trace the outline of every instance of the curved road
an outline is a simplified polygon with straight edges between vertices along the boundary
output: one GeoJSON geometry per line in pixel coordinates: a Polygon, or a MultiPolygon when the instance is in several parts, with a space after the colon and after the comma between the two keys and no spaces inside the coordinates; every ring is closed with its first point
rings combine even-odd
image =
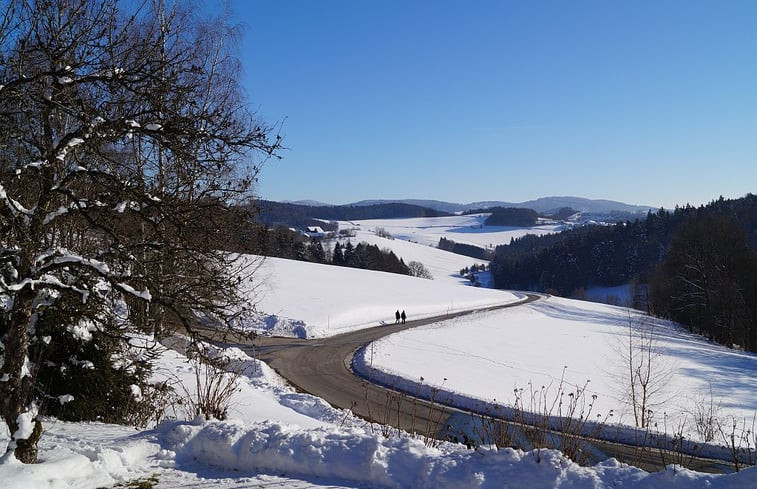
{"type": "MultiPolygon", "coordinates": [[[[473,313],[515,307],[538,300],[542,296],[528,293],[524,299],[515,302],[483,308],[462,311],[408,322],[404,325],[390,324],[345,333],[327,338],[306,340],[293,338],[269,337],[260,337],[251,344],[237,344],[247,353],[266,362],[299,390],[322,398],[337,408],[350,409],[354,414],[367,420],[436,439],[451,417],[460,418],[460,414],[472,419],[478,416],[435,402],[430,402],[368,382],[356,376],[350,368],[353,353],[361,347],[385,336],[407,329],[437,322],[473,313]]],[[[647,470],[659,470],[664,468],[663,455],[652,449],[641,450],[637,447],[600,440],[591,440],[594,461],[599,461],[612,456],[620,460],[625,460],[647,470]]],[[[689,467],[699,471],[714,472],[729,471],[728,465],[721,461],[690,457],[684,463],[689,467]]]]}
{"type": "Polygon", "coordinates": [[[448,414],[453,411],[437,405],[437,409],[431,411],[430,406],[417,408],[414,418],[411,413],[400,414],[397,421],[396,408],[392,409],[393,419],[389,420],[386,405],[391,396],[399,398],[398,394],[379,386],[371,384],[355,376],[350,368],[352,354],[361,347],[380,338],[403,330],[465,315],[475,312],[494,310],[513,307],[537,300],[540,296],[529,293],[526,298],[515,302],[478,309],[461,311],[408,322],[404,324],[392,324],[363,329],[325,338],[307,340],[288,338],[259,338],[254,347],[246,347],[248,355],[254,355],[267,363],[298,389],[322,398],[335,407],[353,410],[354,414],[369,420],[393,425],[406,430],[435,421],[440,417],[439,409],[448,414]]]}

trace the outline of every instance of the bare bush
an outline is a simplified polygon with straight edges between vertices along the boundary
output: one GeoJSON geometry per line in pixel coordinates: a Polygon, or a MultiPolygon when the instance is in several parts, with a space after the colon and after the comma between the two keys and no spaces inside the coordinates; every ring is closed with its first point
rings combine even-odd
{"type": "Polygon", "coordinates": [[[232,396],[238,389],[242,374],[242,370],[229,358],[222,355],[214,355],[209,350],[201,344],[196,344],[190,347],[187,355],[195,376],[195,384],[193,390],[182,384],[186,397],[186,403],[185,408],[189,417],[193,418],[200,415],[214,419],[223,420],[227,418],[232,396]]]}
{"type": "Polygon", "coordinates": [[[382,227],[378,227],[376,228],[375,229],[375,233],[377,236],[392,240],[395,238],[384,228],[382,227]]]}
{"type": "Polygon", "coordinates": [[[412,276],[426,279],[433,280],[433,277],[426,267],[421,262],[415,261],[411,261],[407,264],[412,276]]]}
{"type": "Polygon", "coordinates": [[[593,408],[597,395],[588,392],[588,379],[582,386],[569,384],[564,377],[565,369],[554,391],[551,384],[534,390],[533,384],[529,383],[528,398],[524,397],[525,389],[515,389],[514,418],[524,432],[524,443],[534,450],[535,457],[540,461],[541,449],[558,449],[573,461],[584,464],[590,461],[590,445],[587,441],[587,437],[592,437],[601,432],[608,419],[614,415],[612,411],[604,415],[594,413],[593,408]]]}
{"type": "Polygon", "coordinates": [[[718,432],[720,439],[728,449],[735,472],[740,471],[744,466],[757,464],[757,435],[755,435],[755,424],[757,421],[757,415],[756,413],[749,427],[746,417],[740,420],[733,416],[726,421],[718,423],[718,432]]]}
{"type": "Polygon", "coordinates": [[[693,425],[698,438],[706,442],[714,441],[718,433],[718,429],[720,409],[720,404],[715,401],[711,385],[709,389],[709,394],[702,394],[698,395],[692,400],[693,408],[689,413],[693,421],[693,425]]]}

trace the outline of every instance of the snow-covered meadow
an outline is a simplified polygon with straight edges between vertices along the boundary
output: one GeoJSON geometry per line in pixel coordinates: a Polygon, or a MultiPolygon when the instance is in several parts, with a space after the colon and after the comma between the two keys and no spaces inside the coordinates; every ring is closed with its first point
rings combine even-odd
{"type": "MultiPolygon", "coordinates": [[[[262,313],[256,322],[243,326],[265,334],[310,338],[330,336],[348,331],[394,321],[395,310],[406,310],[411,319],[442,315],[462,310],[513,302],[519,299],[511,292],[468,286],[460,277],[442,276],[438,264],[431,267],[432,273],[436,272],[440,280],[430,280],[394,274],[273,258],[267,258],[258,271],[256,281],[257,307],[262,313]]],[[[450,260],[454,264],[462,266],[462,260],[450,260]]],[[[430,252],[451,254],[428,248],[430,252]]],[[[473,259],[466,259],[466,263],[471,264],[473,259]]]]}
{"type": "MultiPolygon", "coordinates": [[[[649,319],[625,308],[546,296],[537,302],[513,308],[477,314],[401,332],[381,339],[371,346],[369,355],[363,351],[360,361],[365,376],[377,379],[388,385],[402,385],[410,392],[417,392],[423,385],[441,389],[436,399],[452,398],[461,407],[485,405],[492,413],[497,406],[512,407],[518,397],[528,409],[532,401],[531,391],[538,393],[544,388],[550,402],[558,396],[560,386],[566,393],[585,389],[585,402],[593,404],[592,413],[603,418],[610,413],[609,425],[635,426],[626,384],[629,366],[624,356],[629,340],[629,322],[634,328],[649,319]]],[[[658,353],[652,360],[653,373],[659,381],[650,397],[651,423],[659,431],[672,435],[681,429],[687,438],[703,441],[695,423],[696,410],[713,405],[713,414],[726,425],[736,419],[740,428],[753,429],[757,407],[754,380],[757,373],[757,356],[706,342],[669,322],[654,321],[655,348],[658,353]]],[[[718,434],[714,442],[724,442],[718,434]]]]}
{"type": "MultiPolygon", "coordinates": [[[[484,447],[473,451],[447,442],[428,447],[423,440],[401,437],[384,438],[380,430],[312,396],[297,393],[265,365],[235,349],[227,351],[244,374],[232,399],[229,421],[178,420],[143,431],[118,426],[47,421],[41,442],[40,465],[26,466],[8,461],[0,466],[2,488],[70,487],[92,488],[156,476],[158,489],[211,485],[222,488],[251,487],[491,488],[510,487],[549,488],[736,488],[757,487],[757,467],[724,476],[702,474],[675,467],[653,474],[609,460],[592,467],[580,467],[555,451],[543,451],[539,460],[532,452],[484,447]]],[[[598,395],[597,411],[615,410],[622,421],[631,422],[622,411],[612,378],[617,364],[613,349],[622,338],[631,314],[627,309],[548,297],[532,304],[495,312],[479,313],[390,336],[373,345],[373,368],[412,382],[424,376],[424,383],[442,385],[457,397],[506,400],[514,388],[555,384],[565,372],[566,381],[580,385],[591,379],[588,389],[598,395]]],[[[432,237],[416,243],[372,235],[364,223],[354,239],[392,249],[406,261],[421,261],[436,279],[432,280],[268,258],[256,276],[255,299],[262,316],[256,327],[271,334],[322,337],[391,320],[394,309],[406,309],[411,319],[517,300],[519,294],[474,287],[459,277],[458,270],[476,261],[431,248],[432,237]]],[[[755,412],[757,359],[754,355],[726,350],[680,331],[673,324],[659,323],[661,350],[676,368],[667,390],[671,402],[665,412],[683,409],[686,397],[712,388],[722,412],[748,417],[755,412]]],[[[156,379],[172,379],[192,388],[194,373],[185,357],[171,349],[160,356],[156,379]]],[[[0,432],[0,445],[7,440],[7,433],[0,432]]]]}
{"type": "Polygon", "coordinates": [[[371,232],[377,229],[383,229],[397,239],[434,247],[438,245],[439,241],[442,237],[460,243],[469,244],[484,248],[492,248],[502,244],[508,244],[512,238],[518,238],[528,234],[540,235],[558,232],[566,228],[568,224],[556,221],[542,220],[534,227],[485,226],[484,223],[489,214],[471,214],[463,215],[436,217],[397,219],[377,219],[340,222],[340,229],[353,229],[364,232],[371,232]]]}
{"type": "MultiPolygon", "coordinates": [[[[363,374],[391,385],[405,385],[408,392],[419,392],[421,385],[441,389],[462,406],[481,402],[510,406],[517,396],[528,405],[531,392],[546,388],[549,396],[556,395],[561,381],[565,390],[586,389],[587,401],[594,395],[593,414],[609,415],[611,425],[635,426],[624,380],[629,367],[622,357],[629,341],[629,325],[635,328],[642,323],[654,325],[656,354],[653,365],[661,388],[650,397],[651,423],[658,431],[682,433],[689,439],[701,440],[694,418],[711,413],[724,423],[738,422],[740,431],[752,431],[757,413],[757,389],[753,386],[757,370],[757,356],[710,343],[668,322],[650,319],[630,309],[589,302],[547,297],[537,302],[510,309],[467,316],[389,336],[372,345],[370,358],[357,363],[368,366],[363,374]],[[702,413],[703,406],[712,406],[709,413],[702,413]]],[[[298,336],[323,336],[391,320],[394,309],[407,309],[412,319],[443,313],[451,303],[461,309],[517,300],[507,292],[472,287],[459,276],[459,269],[474,263],[474,259],[445,252],[431,246],[402,239],[442,227],[438,221],[451,218],[410,219],[363,221],[355,230],[354,244],[362,241],[392,250],[406,261],[422,261],[436,278],[432,281],[349,269],[276,260],[266,262],[271,278],[259,305],[262,311],[276,311],[277,317],[303,317],[298,336]],[[375,230],[388,231],[395,239],[377,236],[375,230]],[[309,285],[314,281],[330,284],[317,290],[309,285]],[[338,317],[327,311],[340,310],[338,317]],[[414,231],[397,234],[402,229],[414,231]],[[393,281],[389,287],[383,280],[393,281]]],[[[458,225],[470,225],[478,216],[456,216],[458,225]]],[[[286,334],[286,328],[271,328],[274,334],[286,334]]],[[[482,228],[482,234],[495,233],[492,229],[482,228]]]]}

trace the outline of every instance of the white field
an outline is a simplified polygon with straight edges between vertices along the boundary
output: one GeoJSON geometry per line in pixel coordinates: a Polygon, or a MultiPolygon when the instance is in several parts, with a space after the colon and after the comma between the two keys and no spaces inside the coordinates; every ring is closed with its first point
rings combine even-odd
{"type": "MultiPolygon", "coordinates": [[[[462,406],[479,404],[478,399],[493,406],[512,406],[516,397],[514,389],[525,389],[521,394],[527,408],[531,405],[531,391],[546,387],[548,400],[555,400],[561,380],[567,393],[585,387],[587,404],[595,394],[592,413],[606,415],[612,411],[611,425],[635,426],[635,422],[623,387],[629,368],[621,355],[628,344],[628,326],[648,319],[626,309],[607,305],[549,297],[531,304],[504,310],[478,314],[397,333],[376,342],[363,352],[363,362],[379,372],[365,369],[367,374],[389,385],[402,383],[409,392],[417,392],[422,384],[442,389],[439,399],[449,396],[462,406]]],[[[653,362],[659,390],[650,397],[653,423],[670,434],[682,425],[687,438],[701,438],[694,428],[693,412],[713,400],[717,416],[725,423],[736,418],[740,428],[752,429],[754,417],[757,413],[757,355],[732,350],[704,341],[669,322],[655,321],[657,354],[653,362]]]]}
{"type": "Polygon", "coordinates": [[[512,238],[518,238],[528,234],[540,235],[558,232],[565,228],[566,224],[558,222],[542,221],[535,227],[483,226],[488,214],[474,214],[454,216],[399,219],[381,219],[350,221],[340,222],[340,229],[358,229],[362,231],[371,232],[378,228],[382,228],[395,238],[420,244],[434,247],[438,245],[440,238],[444,237],[455,242],[469,244],[485,248],[492,248],[502,244],[509,244],[512,238]]]}
{"type": "MultiPolygon", "coordinates": [[[[697,473],[678,468],[651,474],[610,460],[593,467],[578,467],[555,451],[542,451],[540,463],[532,452],[483,448],[473,451],[446,442],[429,449],[422,440],[403,437],[384,438],[378,430],[312,396],[294,392],[266,366],[233,349],[227,352],[245,372],[231,402],[230,421],[179,420],[141,431],[113,425],[46,421],[40,448],[40,464],[25,466],[6,456],[0,463],[0,485],[4,488],[95,488],[156,475],[159,489],[204,487],[375,488],[484,488],[512,487],[545,488],[594,488],[737,489],[757,486],[757,467],[722,476],[697,473]]],[[[590,389],[601,394],[602,403],[612,383],[606,375],[612,369],[614,338],[621,337],[630,312],[624,309],[553,298],[498,313],[482,313],[389,337],[375,345],[373,363],[412,381],[423,374],[427,382],[443,383],[459,397],[503,398],[517,384],[555,382],[567,365],[566,377],[577,384],[591,378],[590,389]]],[[[390,319],[392,310],[403,306],[414,317],[452,302],[460,307],[516,298],[508,293],[465,286],[452,274],[471,260],[445,257],[426,245],[416,245],[414,257],[436,271],[434,282],[395,275],[269,259],[262,275],[269,274],[259,305],[262,311],[295,320],[308,336],[325,335],[390,319]],[[443,262],[455,265],[446,275],[443,262]]],[[[677,395],[671,410],[690,392],[713,385],[723,413],[747,413],[755,408],[755,356],[710,345],[667,324],[661,324],[663,352],[675,360],[676,373],[669,383],[669,392],[677,395]]],[[[192,393],[194,378],[185,357],[169,350],[159,358],[156,378],[182,382],[192,393]]],[[[385,244],[409,251],[398,239],[385,244]]],[[[0,428],[0,445],[8,441],[8,433],[0,428]]]]}
{"type": "MultiPolygon", "coordinates": [[[[509,292],[470,286],[453,277],[441,277],[437,281],[394,274],[273,258],[266,258],[258,273],[258,309],[264,313],[258,322],[245,326],[266,334],[305,337],[325,337],[352,330],[393,322],[395,310],[405,310],[411,320],[450,313],[456,311],[517,301],[518,297],[509,292]]],[[[428,248],[430,256],[440,253],[451,254],[428,248]]],[[[438,273],[440,267],[431,268],[438,273]]]]}

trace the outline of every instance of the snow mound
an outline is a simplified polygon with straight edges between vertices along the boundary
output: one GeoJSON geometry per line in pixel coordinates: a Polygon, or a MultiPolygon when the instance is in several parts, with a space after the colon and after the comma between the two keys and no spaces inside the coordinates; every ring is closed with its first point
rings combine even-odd
{"type": "Polygon", "coordinates": [[[175,455],[177,468],[207,465],[217,469],[242,473],[266,473],[298,477],[314,477],[332,480],[340,480],[376,488],[470,488],[509,487],[510,481],[517,481],[514,487],[543,488],[602,488],[617,487],[686,489],[712,487],[732,489],[750,487],[757,481],[757,467],[726,476],[703,474],[672,466],[661,472],[650,474],[634,467],[624,466],[612,459],[592,467],[581,467],[554,450],[524,452],[508,448],[498,449],[486,447],[473,451],[452,444],[442,444],[438,447],[427,447],[422,440],[410,438],[385,438],[354,428],[326,427],[308,430],[289,425],[266,422],[251,424],[234,421],[220,422],[212,421],[202,424],[180,423],[166,424],[160,428],[159,438],[165,450],[175,455]]]}
{"type": "Polygon", "coordinates": [[[247,331],[254,331],[261,335],[299,338],[304,339],[308,338],[308,325],[303,321],[280,316],[273,314],[268,315],[260,314],[254,320],[249,323],[242,325],[241,329],[247,331]]]}

